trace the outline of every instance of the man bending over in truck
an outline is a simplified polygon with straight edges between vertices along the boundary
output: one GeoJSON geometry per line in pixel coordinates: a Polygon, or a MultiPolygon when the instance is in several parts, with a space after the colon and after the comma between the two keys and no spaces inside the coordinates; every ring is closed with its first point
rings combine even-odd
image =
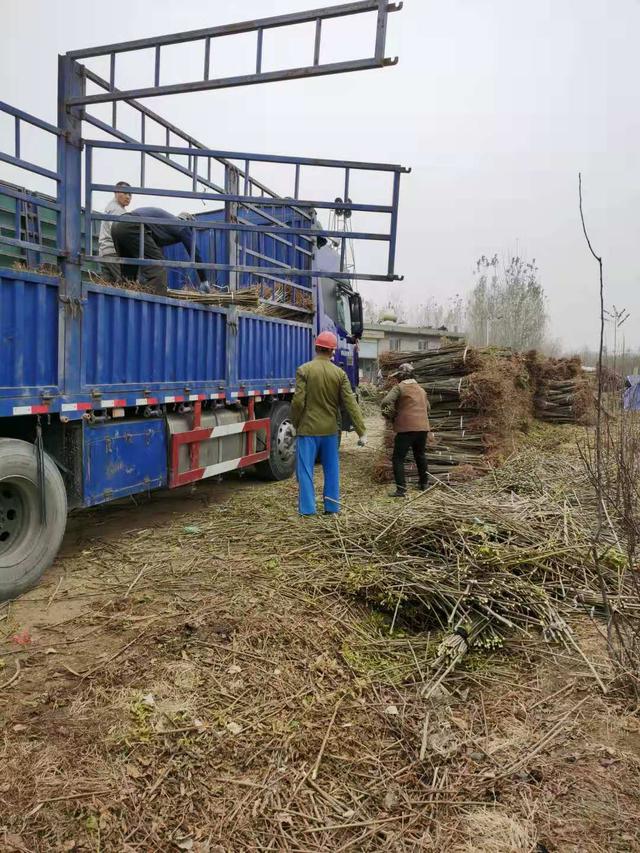
{"type": "MultiPolygon", "coordinates": [[[[191,214],[183,213],[177,217],[163,209],[152,207],[141,207],[124,216],[122,220],[113,224],[112,234],[117,254],[122,257],[132,258],[140,257],[140,234],[141,224],[136,220],[140,218],[156,218],[163,222],[144,224],[143,249],[143,259],[164,260],[162,247],[181,243],[191,258],[192,230],[184,222],[194,218],[191,214]]],[[[167,272],[166,267],[150,265],[141,265],[132,263],[123,265],[123,274],[126,279],[135,280],[138,276],[141,283],[148,284],[153,292],[160,295],[167,293],[167,272]]],[[[205,270],[198,269],[197,273],[200,283],[200,289],[208,293],[210,288],[205,270]]],[[[202,258],[196,246],[195,251],[195,263],[202,263],[202,258]]]]}
{"type": "MultiPolygon", "coordinates": [[[[110,260],[118,257],[112,237],[112,221],[102,221],[99,233],[99,255],[104,259],[101,264],[101,274],[106,281],[114,282],[120,279],[121,275],[120,265],[110,260]]],[[[116,186],[124,189],[115,192],[113,199],[109,202],[104,212],[111,215],[122,215],[126,213],[126,207],[131,203],[131,193],[127,188],[131,186],[125,181],[117,181],[116,186]]]]}
{"type": "Polygon", "coordinates": [[[313,360],[302,365],[297,369],[295,391],[291,407],[291,419],[297,435],[296,471],[299,487],[299,513],[304,516],[316,515],[315,492],[313,478],[315,461],[319,457],[323,470],[324,484],[323,493],[325,514],[337,513],[340,509],[338,440],[341,403],[345,407],[359,436],[358,446],[366,445],[366,429],[363,417],[346,373],[331,361],[337,345],[337,338],[332,332],[324,331],[318,335],[315,344],[316,355],[313,360]]]}

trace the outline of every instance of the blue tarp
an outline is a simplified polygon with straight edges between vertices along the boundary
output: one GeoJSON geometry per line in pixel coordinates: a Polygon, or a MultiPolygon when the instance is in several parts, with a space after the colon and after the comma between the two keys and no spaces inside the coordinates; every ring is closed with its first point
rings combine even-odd
{"type": "Polygon", "coordinates": [[[624,399],[624,410],[640,411],[640,375],[626,376],[623,401],[624,399]]]}

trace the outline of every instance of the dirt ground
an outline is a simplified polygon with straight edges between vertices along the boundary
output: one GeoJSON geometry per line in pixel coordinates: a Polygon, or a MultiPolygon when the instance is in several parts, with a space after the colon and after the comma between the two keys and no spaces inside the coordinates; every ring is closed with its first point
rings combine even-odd
{"type": "MultiPolygon", "coordinates": [[[[640,717],[623,700],[602,695],[587,664],[542,640],[515,644],[497,653],[477,655],[428,703],[421,694],[421,659],[430,637],[417,635],[394,650],[384,618],[346,595],[316,589],[307,582],[300,554],[310,526],[320,535],[331,518],[301,519],[296,514],[296,482],[265,484],[245,477],[104,507],[72,517],[61,554],[38,588],[0,610],[0,849],[8,851],[347,851],[568,852],[640,851],[640,717]]],[[[350,437],[342,450],[345,513],[376,500],[396,506],[370,478],[376,450],[358,448],[350,437]]],[[[576,627],[592,664],[605,679],[609,665],[597,629],[586,619],[576,627]]]]}

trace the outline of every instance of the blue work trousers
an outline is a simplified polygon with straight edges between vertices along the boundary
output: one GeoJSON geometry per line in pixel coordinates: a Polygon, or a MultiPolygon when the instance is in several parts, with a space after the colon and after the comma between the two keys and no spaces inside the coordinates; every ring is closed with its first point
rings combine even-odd
{"type": "Polygon", "coordinates": [[[323,494],[325,512],[332,513],[339,513],[339,470],[338,434],[319,436],[297,436],[296,473],[299,486],[299,511],[301,515],[312,515],[316,513],[314,482],[314,470],[315,462],[318,456],[322,465],[324,481],[323,494]]]}

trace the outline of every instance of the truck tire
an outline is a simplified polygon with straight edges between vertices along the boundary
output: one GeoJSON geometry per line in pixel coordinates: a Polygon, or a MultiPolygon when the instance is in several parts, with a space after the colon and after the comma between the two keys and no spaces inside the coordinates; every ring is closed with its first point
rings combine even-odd
{"type": "Polygon", "coordinates": [[[44,457],[44,483],[46,503],[46,524],[41,519],[41,505],[38,484],[38,470],[36,452],[32,444],[17,439],[0,438],[0,601],[15,598],[37,583],[41,576],[53,561],[60,546],[66,526],[67,508],[66,492],[63,480],[53,460],[45,452],[44,457]]]}
{"type": "Polygon", "coordinates": [[[269,459],[256,465],[256,472],[261,479],[273,481],[279,481],[287,479],[293,475],[295,468],[295,442],[290,435],[286,435],[291,424],[290,415],[290,404],[286,402],[279,402],[273,406],[270,413],[271,431],[271,447],[269,459]]]}

